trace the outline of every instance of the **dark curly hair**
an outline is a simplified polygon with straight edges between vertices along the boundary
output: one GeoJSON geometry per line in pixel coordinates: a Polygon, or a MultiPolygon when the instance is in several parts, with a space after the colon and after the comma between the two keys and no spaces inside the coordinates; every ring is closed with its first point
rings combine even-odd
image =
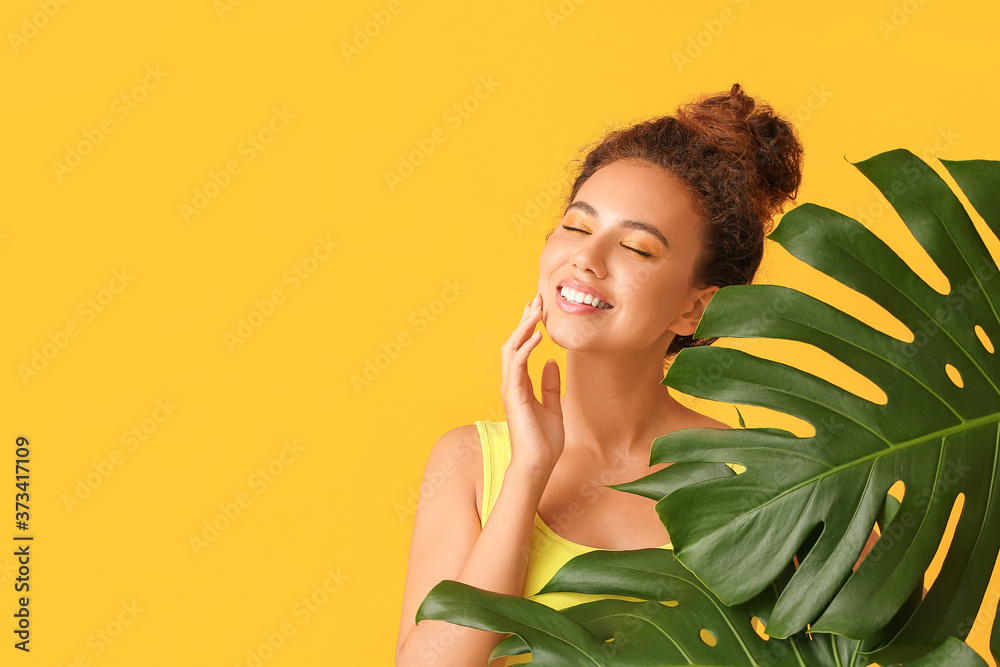
{"type": "MultiPolygon", "coordinates": [[[[636,160],[664,168],[680,178],[690,192],[703,221],[701,235],[704,249],[694,277],[699,286],[724,286],[751,283],[763,256],[764,239],[773,218],[788,200],[794,200],[800,183],[803,148],[792,125],[765,103],[750,96],[736,82],[729,91],[706,96],[678,107],[675,115],[656,118],[609,132],[591,148],[577,170],[562,213],[572,203],[583,183],[600,168],[620,159],[636,160]]],[[[688,335],[674,337],[665,355],[668,359],[684,348],[712,344],[717,338],[694,339],[688,335]]]]}

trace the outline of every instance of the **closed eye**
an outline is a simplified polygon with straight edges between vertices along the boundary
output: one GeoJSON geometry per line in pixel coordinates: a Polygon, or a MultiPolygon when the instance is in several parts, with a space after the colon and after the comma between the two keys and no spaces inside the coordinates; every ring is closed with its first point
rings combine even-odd
{"type": "Polygon", "coordinates": [[[651,257],[651,254],[622,244],[622,247],[640,256],[645,257],[651,257]]]}
{"type": "MultiPolygon", "coordinates": [[[[623,248],[639,256],[644,257],[652,257],[651,253],[648,253],[626,245],[624,244],[620,244],[623,248]]],[[[587,234],[589,235],[591,232],[578,228],[563,224],[562,227],[567,230],[587,234]]]]}

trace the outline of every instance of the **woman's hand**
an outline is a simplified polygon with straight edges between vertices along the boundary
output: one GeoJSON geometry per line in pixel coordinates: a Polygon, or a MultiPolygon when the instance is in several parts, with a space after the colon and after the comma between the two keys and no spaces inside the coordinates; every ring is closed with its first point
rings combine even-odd
{"type": "Polygon", "coordinates": [[[501,393],[512,443],[512,458],[511,465],[544,475],[546,481],[564,448],[564,430],[560,399],[560,374],[558,364],[553,360],[548,360],[543,369],[541,381],[541,403],[536,399],[527,367],[528,356],[541,339],[541,331],[531,334],[541,317],[542,298],[539,293],[524,309],[521,321],[501,348],[501,393]]]}

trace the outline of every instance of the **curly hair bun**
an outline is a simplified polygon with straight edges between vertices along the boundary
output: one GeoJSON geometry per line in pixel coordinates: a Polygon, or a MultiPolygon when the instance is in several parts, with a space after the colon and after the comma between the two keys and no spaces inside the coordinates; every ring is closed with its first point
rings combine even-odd
{"type": "Polygon", "coordinates": [[[801,182],[802,146],[792,125],[778,115],[770,105],[756,100],[747,94],[738,83],[734,83],[729,92],[706,96],[678,107],[676,114],[677,121],[697,142],[724,153],[743,167],[748,177],[747,187],[760,217],[766,220],[779,213],[786,202],[795,198],[801,182]]]}
{"type": "MultiPolygon", "coordinates": [[[[789,200],[794,200],[801,181],[803,148],[791,123],[777,114],[770,106],[746,94],[738,83],[728,91],[710,95],[678,107],[675,116],[656,117],[608,133],[586,154],[565,204],[572,203],[584,182],[602,166],[621,159],[637,160],[658,166],[677,176],[685,184],[700,212],[703,250],[694,273],[698,284],[722,287],[750,283],[761,263],[766,233],[773,218],[789,200]]],[[[667,357],[686,347],[711,344],[715,339],[678,335],[671,341],[667,357]]]]}

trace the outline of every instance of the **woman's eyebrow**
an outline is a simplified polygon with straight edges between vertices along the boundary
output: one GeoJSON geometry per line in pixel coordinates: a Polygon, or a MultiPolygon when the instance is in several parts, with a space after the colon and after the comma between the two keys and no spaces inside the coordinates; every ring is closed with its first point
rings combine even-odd
{"type": "MultiPolygon", "coordinates": [[[[670,247],[666,239],[658,229],[653,226],[643,222],[629,218],[624,218],[617,221],[618,226],[647,232],[658,238],[663,245],[668,248],[670,247]]],[[[588,215],[594,217],[599,217],[596,209],[587,202],[578,200],[573,202],[567,207],[566,211],[575,208],[579,209],[588,215]]]]}

